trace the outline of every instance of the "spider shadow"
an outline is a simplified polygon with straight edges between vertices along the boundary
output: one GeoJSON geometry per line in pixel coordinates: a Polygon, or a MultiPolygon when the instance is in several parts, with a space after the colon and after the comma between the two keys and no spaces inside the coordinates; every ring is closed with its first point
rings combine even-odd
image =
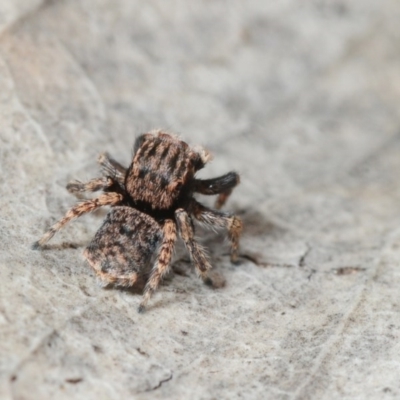
{"type": "Polygon", "coordinates": [[[117,291],[124,292],[128,293],[132,295],[139,295],[139,296],[143,295],[144,290],[147,279],[146,281],[144,277],[139,277],[138,279],[133,286],[127,287],[117,286],[112,284],[102,285],[102,290],[112,291],[116,290],[117,291]]]}
{"type": "MultiPolygon", "coordinates": [[[[179,259],[172,264],[169,272],[160,283],[160,287],[169,287],[175,276],[176,275],[182,276],[186,278],[190,278],[190,274],[188,272],[188,268],[190,268],[190,259],[179,259]],[[181,264],[187,264],[187,268],[184,266],[181,264]]],[[[139,275],[138,279],[133,286],[127,287],[118,286],[111,283],[101,287],[105,290],[115,290],[120,291],[134,295],[142,296],[147,282],[150,276],[150,272],[145,274],[139,275]]]]}
{"type": "Polygon", "coordinates": [[[269,235],[276,235],[281,233],[285,230],[267,219],[264,214],[256,210],[250,209],[239,209],[236,214],[242,219],[243,227],[242,236],[248,236],[255,237],[269,235]]]}

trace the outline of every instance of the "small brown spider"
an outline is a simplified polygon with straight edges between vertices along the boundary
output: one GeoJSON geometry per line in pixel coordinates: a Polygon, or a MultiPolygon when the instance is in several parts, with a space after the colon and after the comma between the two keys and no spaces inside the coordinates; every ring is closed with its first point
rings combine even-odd
{"type": "Polygon", "coordinates": [[[232,171],[218,178],[203,180],[195,178],[195,173],[206,165],[210,158],[210,154],[202,148],[194,148],[172,135],[159,131],[139,135],[135,142],[132,162],[127,170],[106,154],[102,154],[98,160],[104,176],[85,183],[73,181],[67,185],[67,189],[74,194],[103,190],[102,194],[96,198],[83,201],[72,208],[33,245],[34,250],[40,248],[47,242],[66,224],[73,219],[104,206],[112,206],[104,222],[84,252],[85,257],[103,283],[126,287],[133,286],[139,277],[149,273],[142,300],[139,307],[139,312],[143,311],[152,294],[157,288],[164,275],[168,272],[178,232],[184,243],[199,274],[205,282],[209,282],[207,273],[211,266],[202,248],[194,238],[194,226],[192,217],[209,227],[216,228],[226,228],[231,242],[231,261],[236,262],[238,253],[239,238],[242,228],[241,220],[235,215],[210,209],[197,202],[192,195],[196,192],[208,195],[219,195],[216,202],[216,208],[220,208],[225,202],[233,189],[239,182],[239,175],[232,171]]]}

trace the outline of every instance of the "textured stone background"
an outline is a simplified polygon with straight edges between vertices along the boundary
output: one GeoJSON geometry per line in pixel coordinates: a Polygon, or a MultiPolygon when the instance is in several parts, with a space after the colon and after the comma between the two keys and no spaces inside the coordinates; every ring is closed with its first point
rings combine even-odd
{"type": "Polygon", "coordinates": [[[93,0],[77,1],[1,0],[0,5],[0,282],[0,399],[239,399],[334,399],[388,399],[400,397],[400,110],[400,3],[396,0],[233,1],[93,0]],[[218,290],[206,287],[197,279],[185,256],[174,265],[181,274],[171,274],[154,297],[146,315],[136,313],[141,293],[101,289],[82,258],[81,251],[102,222],[103,212],[81,218],[55,237],[48,251],[34,252],[29,246],[75,202],[64,188],[70,178],[88,179],[97,175],[96,155],[105,150],[128,164],[135,135],[159,127],[180,133],[187,142],[207,145],[216,158],[201,175],[209,177],[234,169],[242,174],[242,183],[226,206],[243,216],[245,227],[242,243],[242,266],[230,265],[223,235],[205,234],[217,275],[227,284],[218,290]]]}

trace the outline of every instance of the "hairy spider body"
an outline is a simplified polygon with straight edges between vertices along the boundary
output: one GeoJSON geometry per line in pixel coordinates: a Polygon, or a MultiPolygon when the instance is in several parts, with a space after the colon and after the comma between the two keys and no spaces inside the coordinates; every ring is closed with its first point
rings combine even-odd
{"type": "Polygon", "coordinates": [[[133,286],[141,275],[149,275],[144,291],[143,299],[138,310],[142,311],[164,275],[168,272],[178,233],[183,241],[200,276],[207,282],[207,273],[211,266],[202,248],[195,240],[193,218],[210,227],[227,229],[231,245],[231,260],[236,262],[242,223],[237,216],[205,207],[194,199],[193,194],[197,192],[207,195],[218,195],[215,207],[220,208],[225,202],[233,189],[239,182],[239,177],[234,171],[217,178],[205,180],[195,178],[195,173],[206,165],[210,158],[210,154],[202,148],[191,147],[175,136],[159,131],[139,135],[135,142],[132,162],[127,169],[106,154],[102,154],[98,159],[104,176],[85,183],[73,181],[66,186],[71,193],[103,191],[101,195],[96,198],[79,203],[68,211],[64,217],[51,227],[33,247],[40,248],[47,242],[67,223],[71,220],[108,204],[111,209],[102,225],[84,252],[85,257],[99,278],[106,284],[114,284],[120,286],[133,286]]]}

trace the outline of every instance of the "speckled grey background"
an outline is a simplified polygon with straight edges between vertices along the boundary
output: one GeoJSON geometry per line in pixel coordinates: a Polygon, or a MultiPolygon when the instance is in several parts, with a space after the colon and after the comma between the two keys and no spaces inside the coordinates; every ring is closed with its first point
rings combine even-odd
{"type": "Polygon", "coordinates": [[[0,399],[27,399],[392,399],[400,397],[400,25],[400,3],[395,0],[233,1],[91,0],[79,1],[1,0],[0,13],[0,399]],[[128,164],[135,135],[157,127],[179,133],[189,143],[206,145],[216,157],[200,176],[211,177],[234,169],[241,173],[242,181],[225,208],[240,213],[245,225],[241,249],[242,265],[230,265],[224,236],[205,232],[202,239],[209,248],[216,276],[227,283],[217,290],[205,286],[197,279],[183,251],[174,266],[180,274],[171,274],[155,295],[146,315],[136,313],[141,294],[100,288],[80,254],[100,224],[106,211],[83,217],[58,234],[47,251],[33,252],[29,246],[75,202],[64,186],[72,177],[84,180],[97,175],[96,156],[105,149],[122,162],[128,164]]]}

